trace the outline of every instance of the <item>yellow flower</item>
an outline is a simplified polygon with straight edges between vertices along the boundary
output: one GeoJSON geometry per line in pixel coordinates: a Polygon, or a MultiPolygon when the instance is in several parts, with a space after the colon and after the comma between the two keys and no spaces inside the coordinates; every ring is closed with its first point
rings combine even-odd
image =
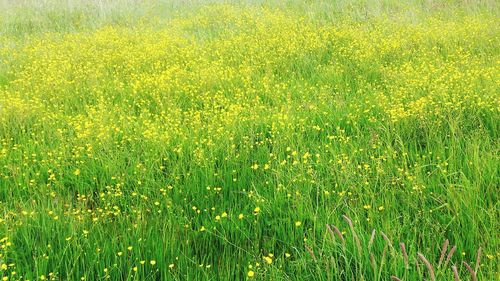
{"type": "Polygon", "coordinates": [[[288,258],[292,255],[288,253],[285,253],[285,257],[288,258]]]}
{"type": "Polygon", "coordinates": [[[175,264],[170,264],[169,267],[171,269],[173,269],[175,266],[175,264]]]}
{"type": "Polygon", "coordinates": [[[260,211],[260,207],[256,207],[253,212],[256,214],[258,214],[260,211]]]}
{"type": "Polygon", "coordinates": [[[255,274],[254,271],[250,270],[251,271],[248,271],[247,275],[249,278],[253,278],[255,274]]]}
{"type": "Polygon", "coordinates": [[[244,218],[244,215],[243,214],[239,214],[238,219],[240,219],[240,220],[244,218]]]}
{"type": "Polygon", "coordinates": [[[301,226],[301,222],[300,221],[296,221],[295,224],[296,227],[300,227],[301,226]]]}
{"type": "Polygon", "coordinates": [[[271,257],[265,256],[263,258],[267,264],[272,264],[273,261],[271,257]]]}
{"type": "Polygon", "coordinates": [[[384,206],[379,206],[378,209],[379,211],[383,211],[385,209],[384,206]]]}
{"type": "Polygon", "coordinates": [[[156,261],[155,260],[151,260],[150,263],[153,267],[156,263],[156,261]]]}
{"type": "Polygon", "coordinates": [[[367,210],[371,209],[371,205],[364,205],[363,208],[367,210]]]}
{"type": "Polygon", "coordinates": [[[250,167],[254,170],[257,170],[259,167],[259,165],[255,163],[256,164],[254,164],[250,167]]]}
{"type": "Polygon", "coordinates": [[[72,173],[77,176],[80,175],[81,172],[80,169],[77,169],[72,173]]]}
{"type": "Polygon", "coordinates": [[[136,265],[134,268],[133,266],[133,271],[136,272],[138,271],[138,267],[136,265]]]}

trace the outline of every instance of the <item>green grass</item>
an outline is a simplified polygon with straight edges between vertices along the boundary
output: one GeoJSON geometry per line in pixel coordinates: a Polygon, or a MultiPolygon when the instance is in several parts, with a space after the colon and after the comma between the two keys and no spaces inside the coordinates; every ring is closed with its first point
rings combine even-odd
{"type": "Polygon", "coordinates": [[[0,274],[10,280],[245,280],[389,280],[392,275],[404,280],[433,280],[417,252],[431,262],[437,280],[453,280],[452,266],[456,266],[462,281],[472,278],[463,261],[475,269],[478,249],[482,250],[477,275],[480,280],[496,280],[499,276],[499,130],[500,96],[498,4],[494,1],[158,1],[0,1],[0,274]],[[457,248],[449,263],[438,266],[444,241],[457,248]],[[407,264],[399,243],[405,243],[409,258],[407,264]],[[333,230],[335,225],[343,235],[342,239],[333,230]]]}

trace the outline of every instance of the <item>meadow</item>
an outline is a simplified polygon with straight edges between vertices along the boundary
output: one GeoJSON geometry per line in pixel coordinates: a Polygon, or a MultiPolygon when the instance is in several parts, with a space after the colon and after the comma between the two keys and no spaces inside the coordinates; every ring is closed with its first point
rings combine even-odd
{"type": "Polygon", "coordinates": [[[5,1],[0,1],[0,276],[1,280],[433,280],[498,280],[500,276],[500,141],[500,41],[499,4],[495,1],[394,0],[280,1],[140,1],[136,0],[78,1],[69,0],[5,1]]]}

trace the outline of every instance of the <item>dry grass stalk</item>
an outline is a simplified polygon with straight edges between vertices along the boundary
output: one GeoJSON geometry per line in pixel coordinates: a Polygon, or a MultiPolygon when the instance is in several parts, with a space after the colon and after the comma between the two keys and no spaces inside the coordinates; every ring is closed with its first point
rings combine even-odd
{"type": "Polygon", "coordinates": [[[345,240],[342,234],[338,228],[334,225],[332,225],[334,231],[337,236],[339,237],[342,242],[342,244],[345,244],[345,240]]]}
{"type": "Polygon", "coordinates": [[[370,261],[373,269],[376,273],[376,266],[377,266],[373,253],[370,253],[370,261]]]}
{"type": "Polygon", "coordinates": [[[371,237],[368,244],[368,250],[370,253],[371,249],[371,248],[373,244],[376,232],[376,231],[374,228],[372,231],[371,237]]]}
{"type": "Polygon", "coordinates": [[[404,260],[406,268],[407,269],[409,269],[409,260],[405,245],[402,241],[400,244],[400,245],[404,260]]]}
{"type": "Polygon", "coordinates": [[[473,281],[477,281],[477,276],[475,272],[470,266],[467,262],[463,261],[464,266],[466,267],[469,272],[471,276],[471,280],[473,281]]]}
{"type": "Polygon", "coordinates": [[[391,279],[394,281],[401,281],[401,279],[395,276],[391,276],[391,279]]]}
{"type": "Polygon", "coordinates": [[[454,274],[454,280],[456,281],[460,281],[460,280],[457,268],[456,266],[452,266],[453,276],[454,274]]]}
{"type": "Polygon", "coordinates": [[[440,267],[443,261],[448,248],[449,242],[449,241],[447,238],[443,245],[441,251],[440,259],[439,260],[438,264],[438,268],[440,267]]]}
{"type": "Polygon", "coordinates": [[[477,252],[476,261],[475,270],[474,270],[476,274],[476,276],[480,267],[480,262],[481,252],[481,248],[480,246],[477,252]]]}
{"type": "Polygon", "coordinates": [[[380,263],[380,267],[382,267],[387,253],[388,246],[386,245],[385,245],[382,255],[380,263]]]}
{"type": "Polygon", "coordinates": [[[445,268],[451,259],[453,255],[456,250],[457,246],[456,248],[456,245],[454,245],[448,254],[444,265],[445,268]]]}
{"type": "Polygon", "coordinates": [[[327,223],[326,225],[327,229],[331,236],[334,242],[335,241],[336,241],[334,232],[333,231],[331,228],[327,223]]]}
{"type": "Polygon", "coordinates": [[[306,245],[305,246],[306,250],[308,251],[315,262],[317,262],[317,259],[312,249],[310,248],[306,245]]]}
{"type": "Polygon", "coordinates": [[[417,255],[419,258],[424,264],[427,268],[431,279],[433,281],[437,280],[435,278],[434,270],[432,266],[428,260],[427,260],[423,254],[419,253],[417,253],[417,255]]]}
{"type": "Polygon", "coordinates": [[[358,236],[354,228],[352,221],[348,216],[344,215],[343,216],[344,220],[348,223],[350,228],[358,250],[358,255],[361,256],[361,250],[362,252],[361,245],[361,244],[358,236]]]}
{"type": "Polygon", "coordinates": [[[415,262],[417,269],[417,273],[418,271],[419,275],[421,274],[421,270],[420,267],[419,262],[417,259],[415,262]]]}
{"type": "Polygon", "coordinates": [[[391,242],[384,232],[381,231],[381,235],[383,238],[387,243],[391,249],[391,251],[395,251],[394,250],[393,246],[391,242]]]}

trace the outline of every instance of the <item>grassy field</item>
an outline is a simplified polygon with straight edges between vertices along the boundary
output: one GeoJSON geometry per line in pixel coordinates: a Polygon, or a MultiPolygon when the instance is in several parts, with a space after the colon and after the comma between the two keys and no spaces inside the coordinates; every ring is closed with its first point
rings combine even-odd
{"type": "Polygon", "coordinates": [[[7,280],[391,280],[498,280],[500,272],[500,170],[500,43],[499,4],[495,1],[360,1],[135,1],[131,0],[87,1],[4,1],[0,1],[0,277],[7,280]]]}

